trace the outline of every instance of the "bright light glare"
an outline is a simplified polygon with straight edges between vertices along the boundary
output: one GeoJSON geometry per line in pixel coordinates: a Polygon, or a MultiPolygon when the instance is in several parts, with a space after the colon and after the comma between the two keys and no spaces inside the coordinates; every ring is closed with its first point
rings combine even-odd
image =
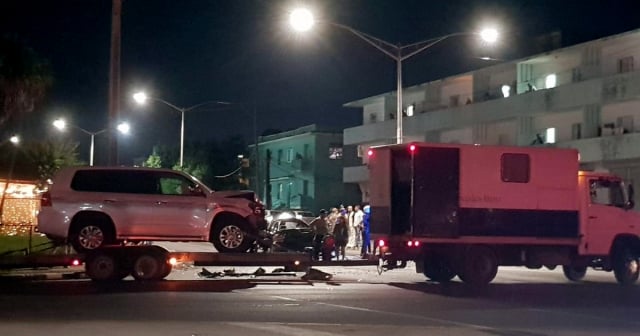
{"type": "Polygon", "coordinates": [[[290,15],[289,22],[293,29],[299,32],[305,32],[311,29],[315,22],[313,15],[308,9],[303,8],[299,8],[292,11],[290,15]]]}
{"type": "Polygon", "coordinates": [[[501,87],[502,93],[504,98],[508,98],[510,96],[510,92],[511,88],[509,85],[504,85],[501,87]]]}
{"type": "Polygon", "coordinates": [[[133,95],[133,99],[139,104],[144,104],[148,98],[146,94],[143,92],[138,92],[133,95]]]}
{"type": "Polygon", "coordinates": [[[66,123],[64,119],[57,119],[53,122],[53,126],[59,130],[62,130],[66,128],[66,123]]]}
{"type": "Polygon", "coordinates": [[[10,142],[16,145],[19,144],[20,140],[19,136],[18,135],[14,135],[9,138],[9,140],[10,142]]]}
{"type": "Polygon", "coordinates": [[[545,87],[548,89],[553,88],[556,86],[557,82],[557,77],[555,74],[551,74],[547,76],[545,80],[545,87]]]}
{"type": "Polygon", "coordinates": [[[177,265],[177,259],[174,257],[173,257],[169,259],[169,264],[171,265],[175,265],[173,266],[177,265]]]}
{"type": "Polygon", "coordinates": [[[128,134],[130,131],[130,126],[128,123],[124,122],[122,123],[121,123],[117,126],[117,130],[121,133],[124,134],[128,134]]]}
{"type": "Polygon", "coordinates": [[[496,42],[498,39],[498,35],[499,35],[497,30],[492,28],[487,28],[489,29],[485,29],[480,32],[480,36],[483,40],[487,42],[492,43],[496,42]]]}

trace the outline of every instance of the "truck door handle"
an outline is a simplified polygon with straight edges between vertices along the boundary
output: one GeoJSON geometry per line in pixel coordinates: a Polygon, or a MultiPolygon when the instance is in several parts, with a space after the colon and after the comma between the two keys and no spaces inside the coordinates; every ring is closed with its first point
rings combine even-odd
{"type": "Polygon", "coordinates": [[[588,216],[589,219],[595,219],[599,217],[596,216],[588,216]]]}

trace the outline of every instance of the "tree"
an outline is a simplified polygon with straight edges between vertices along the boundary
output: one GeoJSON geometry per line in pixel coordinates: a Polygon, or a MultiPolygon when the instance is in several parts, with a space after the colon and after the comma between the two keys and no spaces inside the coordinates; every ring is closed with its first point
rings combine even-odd
{"type": "Polygon", "coordinates": [[[78,159],[78,143],[64,142],[57,142],[50,140],[42,142],[33,142],[25,144],[24,152],[26,161],[20,164],[22,166],[24,165],[34,167],[37,172],[39,182],[44,185],[47,180],[51,179],[56,172],[63,167],[81,165],[85,163],[78,159]]]}
{"type": "Polygon", "coordinates": [[[152,154],[148,157],[148,158],[143,164],[144,167],[157,168],[161,168],[162,166],[162,159],[159,154],[158,151],[157,146],[154,146],[152,154]]]}
{"type": "Polygon", "coordinates": [[[45,96],[46,90],[52,85],[52,77],[48,63],[38,57],[33,50],[14,37],[2,36],[0,39],[0,128],[17,117],[26,115],[34,111],[35,107],[45,96]]]}

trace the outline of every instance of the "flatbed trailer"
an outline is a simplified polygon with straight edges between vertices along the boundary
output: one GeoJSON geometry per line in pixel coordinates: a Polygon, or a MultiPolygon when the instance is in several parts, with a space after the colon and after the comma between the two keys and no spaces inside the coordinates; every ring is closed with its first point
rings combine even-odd
{"type": "Polygon", "coordinates": [[[8,256],[0,257],[0,269],[34,268],[76,266],[84,265],[87,276],[95,281],[112,281],[121,280],[129,275],[133,276],[135,280],[151,281],[164,279],[171,271],[173,266],[178,263],[191,263],[196,266],[251,266],[282,267],[286,270],[291,271],[308,272],[312,267],[325,266],[374,266],[379,264],[378,259],[348,260],[340,261],[314,260],[309,253],[271,252],[241,253],[196,252],[171,252],[160,246],[108,246],[83,254],[8,256]]]}

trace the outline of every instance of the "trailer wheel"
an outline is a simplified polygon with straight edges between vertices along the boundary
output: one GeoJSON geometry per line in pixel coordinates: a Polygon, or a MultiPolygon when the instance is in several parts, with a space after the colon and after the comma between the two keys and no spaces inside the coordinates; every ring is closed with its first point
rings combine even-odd
{"type": "Polygon", "coordinates": [[[459,277],[466,283],[473,286],[484,286],[491,282],[497,274],[498,266],[498,262],[497,257],[491,248],[484,246],[472,246],[467,249],[464,259],[462,268],[462,272],[460,272],[459,277]]]}
{"type": "Polygon", "coordinates": [[[98,253],[89,256],[85,263],[86,275],[94,281],[106,281],[120,279],[121,272],[116,258],[112,254],[96,252],[98,253]]]}
{"type": "Polygon", "coordinates": [[[155,280],[160,279],[164,277],[163,275],[166,271],[166,263],[164,259],[160,256],[154,254],[148,253],[141,253],[135,260],[133,264],[132,275],[136,280],[143,281],[155,280]]]}
{"type": "Polygon", "coordinates": [[[638,280],[640,273],[640,268],[638,256],[637,256],[627,247],[623,245],[614,250],[612,263],[615,277],[618,283],[622,285],[630,285],[634,283],[638,280]]]}
{"type": "Polygon", "coordinates": [[[563,265],[562,268],[564,274],[567,279],[571,281],[577,282],[583,280],[586,275],[587,270],[587,266],[583,266],[563,265]]]}
{"type": "Polygon", "coordinates": [[[450,267],[448,262],[437,255],[430,255],[425,258],[423,266],[424,268],[423,274],[429,279],[436,282],[448,282],[452,280],[456,275],[456,274],[450,267]]]}

